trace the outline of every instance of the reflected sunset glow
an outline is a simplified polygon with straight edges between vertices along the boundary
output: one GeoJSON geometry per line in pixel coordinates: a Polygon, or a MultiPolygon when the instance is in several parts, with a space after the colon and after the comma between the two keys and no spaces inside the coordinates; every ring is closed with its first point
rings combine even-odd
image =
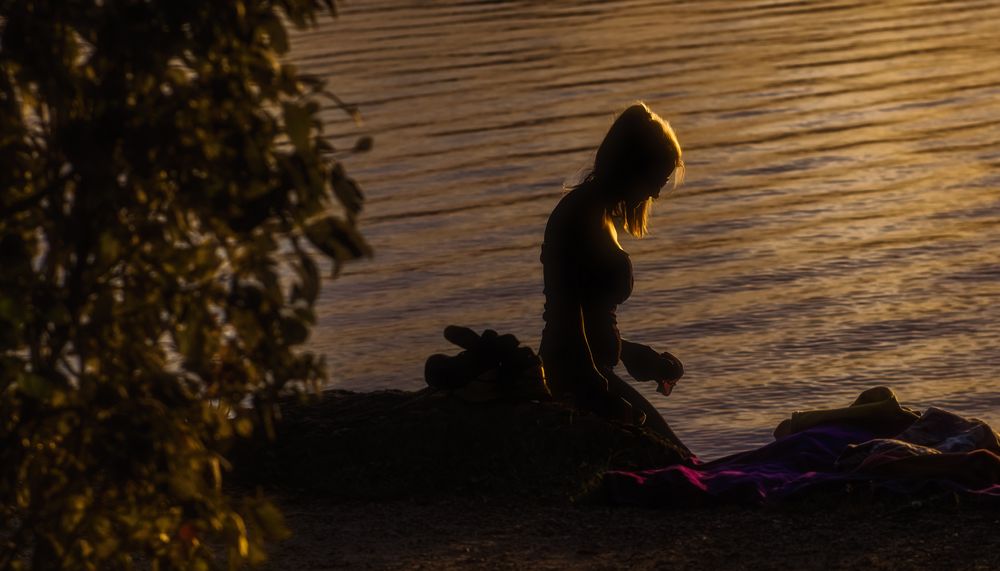
{"type": "MultiPolygon", "coordinates": [[[[368,191],[362,227],[376,249],[375,261],[352,265],[324,290],[312,347],[328,355],[337,388],[420,388],[425,357],[451,348],[440,333],[450,323],[509,332],[537,349],[543,300],[539,248],[546,217],[560,197],[560,183],[586,165],[616,110],[639,98],[673,124],[685,152],[686,183],[655,201],[647,239],[621,238],[635,265],[635,290],[618,312],[623,336],[673,353],[685,361],[686,375],[669,399],[656,394],[652,384],[640,387],[694,452],[709,458],[769,441],[772,428],[793,410],[847,405],[862,389],[887,384],[911,407],[940,406],[1000,425],[1000,50],[995,38],[1000,7],[994,4],[902,2],[873,4],[833,1],[800,6],[759,2],[698,2],[672,6],[656,1],[478,3],[379,1],[345,4],[341,19],[296,37],[294,58],[305,70],[330,76],[337,95],[360,106],[375,150],[346,160],[348,169],[368,191]],[[433,29],[409,25],[434,21],[433,29]]],[[[353,138],[358,130],[330,108],[330,132],[353,138]]]]}

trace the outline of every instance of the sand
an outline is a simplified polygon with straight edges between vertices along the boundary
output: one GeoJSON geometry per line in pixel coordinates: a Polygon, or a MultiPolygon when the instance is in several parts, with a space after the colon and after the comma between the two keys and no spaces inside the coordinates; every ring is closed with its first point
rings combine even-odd
{"type": "Polygon", "coordinates": [[[318,501],[313,497],[283,497],[280,501],[295,535],[274,548],[268,569],[308,570],[331,569],[522,569],[543,570],[586,569],[1000,569],[1000,512],[994,507],[956,505],[948,501],[899,505],[798,505],[777,509],[726,507],[691,510],[652,510],[629,507],[573,506],[466,498],[427,501],[347,502],[318,501]]]}
{"type": "Polygon", "coordinates": [[[272,547],[271,570],[354,569],[950,569],[1000,569],[1000,509],[946,493],[915,501],[858,490],[809,496],[774,507],[734,506],[691,509],[647,509],[603,504],[596,484],[605,469],[664,466],[690,454],[682,443],[548,403],[526,402],[469,404],[442,394],[384,391],[372,393],[335,392],[312,404],[285,403],[276,442],[256,441],[232,454],[237,469],[229,483],[265,490],[283,510],[294,536],[272,547]]]}

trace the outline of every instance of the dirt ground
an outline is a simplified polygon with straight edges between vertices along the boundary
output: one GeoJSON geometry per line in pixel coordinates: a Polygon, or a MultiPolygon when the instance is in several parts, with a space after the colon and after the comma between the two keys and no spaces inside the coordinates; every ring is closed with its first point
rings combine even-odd
{"type": "Polygon", "coordinates": [[[627,507],[571,506],[512,500],[462,498],[427,501],[337,502],[290,496],[279,499],[295,536],[273,547],[270,570],[371,569],[709,569],[1000,569],[1000,511],[995,506],[943,505],[803,505],[781,508],[726,507],[683,510],[652,510],[627,507]]]}
{"type": "Polygon", "coordinates": [[[812,494],[776,507],[704,507],[685,509],[612,508],[593,484],[608,469],[655,467],[682,461],[689,453],[678,439],[665,439],[551,403],[466,403],[442,394],[385,391],[370,393],[334,393],[309,406],[286,405],[277,442],[256,442],[236,454],[237,479],[250,488],[261,486],[280,505],[294,536],[272,547],[268,570],[374,569],[518,569],[543,570],[588,569],[778,569],[785,570],[814,569],[1000,569],[1000,507],[944,494],[916,501],[857,489],[849,493],[812,494]]]}

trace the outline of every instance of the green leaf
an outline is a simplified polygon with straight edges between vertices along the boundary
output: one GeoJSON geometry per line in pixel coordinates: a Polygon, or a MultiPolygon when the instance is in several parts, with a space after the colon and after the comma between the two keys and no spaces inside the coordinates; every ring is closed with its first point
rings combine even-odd
{"type": "Polygon", "coordinates": [[[358,214],[361,210],[363,205],[364,197],[360,188],[354,180],[346,175],[341,164],[337,163],[332,170],[330,178],[335,195],[352,218],[358,214]]]}
{"type": "Polygon", "coordinates": [[[323,0],[324,4],[332,16],[336,17],[338,14],[337,8],[335,0],[323,0]]]}
{"type": "Polygon", "coordinates": [[[333,276],[339,275],[340,266],[342,262],[363,257],[372,257],[373,253],[370,247],[354,226],[335,216],[327,216],[308,225],[305,230],[308,238],[312,244],[334,261],[333,276]]]}
{"type": "Polygon", "coordinates": [[[284,103],[283,106],[286,132],[291,142],[296,150],[302,153],[307,153],[310,148],[310,143],[311,115],[306,107],[292,103],[284,103]]]}
{"type": "Polygon", "coordinates": [[[121,244],[109,230],[101,233],[99,240],[98,253],[98,258],[102,265],[111,265],[117,260],[121,253],[121,244]]]}
{"type": "Polygon", "coordinates": [[[277,540],[281,540],[286,539],[291,536],[291,532],[285,523],[284,517],[274,504],[265,500],[260,500],[254,507],[254,514],[258,523],[264,531],[267,537],[277,540]]]}
{"type": "Polygon", "coordinates": [[[320,278],[318,270],[315,263],[310,255],[297,247],[296,251],[299,263],[294,267],[299,278],[299,282],[293,285],[292,300],[301,299],[305,300],[308,304],[312,304],[316,299],[319,292],[320,278]]]}
{"type": "Polygon", "coordinates": [[[289,45],[287,32],[281,22],[275,18],[269,18],[265,23],[263,27],[268,36],[271,44],[278,53],[283,54],[289,50],[289,45]]]}
{"type": "Polygon", "coordinates": [[[366,152],[370,151],[373,147],[373,138],[370,136],[362,136],[357,139],[354,146],[353,150],[356,152],[366,152]]]}
{"type": "Polygon", "coordinates": [[[52,394],[54,387],[50,380],[42,376],[28,372],[23,372],[18,380],[17,386],[20,393],[32,399],[39,401],[44,401],[52,394]]]}
{"type": "Polygon", "coordinates": [[[292,317],[285,317],[280,320],[282,336],[285,342],[294,345],[302,344],[308,337],[309,330],[303,322],[296,318],[292,317]]]}

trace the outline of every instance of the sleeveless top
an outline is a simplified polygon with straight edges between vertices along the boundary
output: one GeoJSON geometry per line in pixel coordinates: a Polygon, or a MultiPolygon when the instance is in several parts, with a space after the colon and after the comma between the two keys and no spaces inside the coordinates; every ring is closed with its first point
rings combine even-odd
{"type": "Polygon", "coordinates": [[[545,323],[539,352],[548,373],[580,366],[586,362],[586,354],[579,341],[579,313],[582,308],[587,340],[595,365],[612,369],[619,362],[621,342],[616,315],[616,307],[630,296],[633,288],[633,274],[630,256],[609,237],[596,248],[585,248],[580,244],[567,243],[553,244],[542,242],[540,258],[543,266],[545,304],[543,314],[545,323]]]}

